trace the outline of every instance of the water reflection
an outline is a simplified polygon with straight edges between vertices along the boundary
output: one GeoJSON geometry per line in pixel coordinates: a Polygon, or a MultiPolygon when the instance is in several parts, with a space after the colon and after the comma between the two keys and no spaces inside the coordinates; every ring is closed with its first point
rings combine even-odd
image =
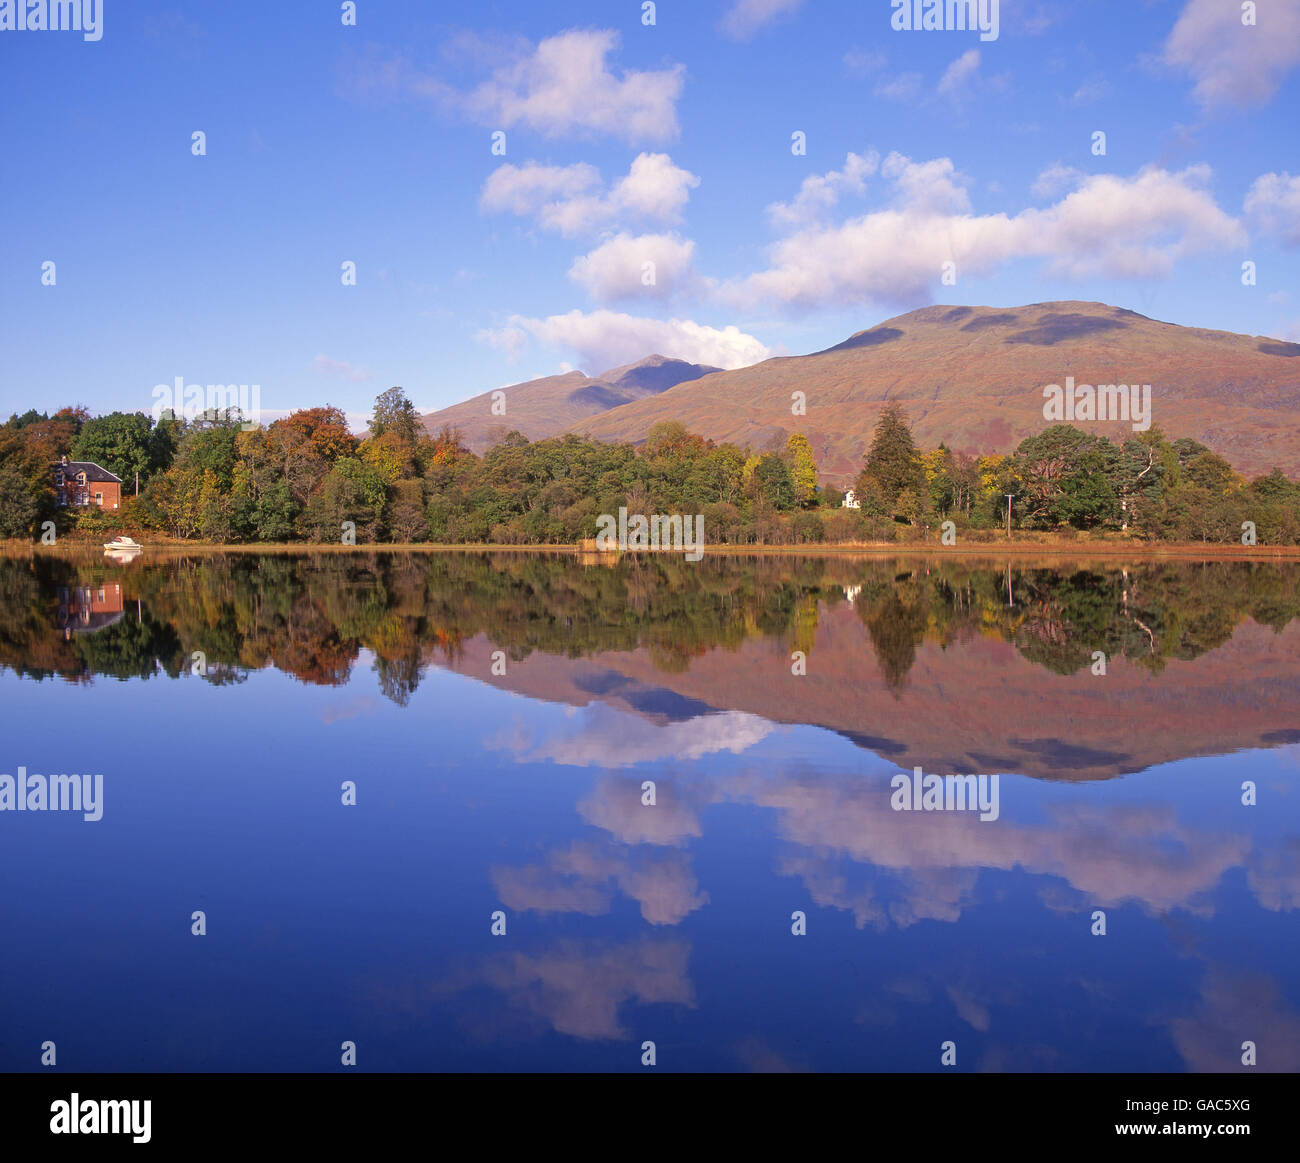
{"type": "Polygon", "coordinates": [[[629,710],[659,728],[629,739],[624,718],[590,713],[567,737],[494,741],[531,757],[609,764],[751,746],[778,722],[823,725],[909,768],[1018,771],[1047,777],[1096,778],[1140,769],[1171,758],[1300,741],[1299,567],[1290,564],[1174,563],[1126,567],[982,568],[950,559],[871,561],[714,557],[694,566],[672,559],[625,558],[613,566],[585,567],[561,556],[364,554],[176,557],[117,567],[52,558],[0,560],[0,664],[32,677],[121,678],[191,674],[224,685],[270,666],[312,685],[343,686],[366,651],[386,699],[405,706],[432,667],[446,667],[536,697],[629,710]]]}
{"type": "Polygon", "coordinates": [[[6,1015],[0,1068],[29,1069],[22,1047],[73,1027],[80,1069],[331,1069],[338,1040],[356,1037],[367,1069],[640,1069],[641,1042],[655,1040],[662,1070],[936,1070],[938,1043],[955,1037],[962,1070],[1239,1070],[1242,1041],[1257,1041],[1261,1071],[1300,1066],[1300,796],[1300,568],[1280,564],[988,565],[941,559],[627,559],[590,566],[554,555],[352,554],[157,556],[125,566],[66,558],[0,559],[0,677],[10,764],[80,771],[89,739],[131,739],[135,747],[103,756],[107,807],[101,824],[0,815],[4,927],[16,947],[43,950],[39,973],[20,958],[0,964],[0,996],[25,998],[6,1015]],[[1001,774],[1001,815],[891,810],[890,776],[912,769],[1001,774]],[[213,939],[196,945],[186,919],[195,906],[210,910],[213,939]],[[358,808],[339,807],[342,780],[358,784],[358,808]],[[487,920],[501,910],[509,934],[492,937],[487,920]]]}

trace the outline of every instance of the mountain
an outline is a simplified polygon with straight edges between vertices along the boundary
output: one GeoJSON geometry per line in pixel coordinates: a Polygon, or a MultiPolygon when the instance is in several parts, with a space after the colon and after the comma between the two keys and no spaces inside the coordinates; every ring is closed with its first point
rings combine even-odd
{"type": "MultiPolygon", "coordinates": [[[[1009,453],[1022,439],[1045,428],[1043,387],[1074,377],[1076,384],[1151,384],[1151,421],[1171,438],[1195,437],[1251,477],[1280,466],[1293,477],[1300,469],[1300,344],[1159,322],[1129,310],[1091,302],[1064,301],[1009,308],[932,306],[896,317],[818,353],[771,359],[749,367],[707,375],[570,424],[570,430],[606,440],[638,442],[657,421],[676,420],[705,437],[763,448],[797,430],[808,436],[825,482],[844,485],[858,473],[883,403],[900,400],[908,413],[921,448],[946,444],[958,452],[1009,453]],[[807,415],[792,416],[792,392],[806,393],[807,415]]],[[[1111,421],[1076,425],[1118,440],[1133,429],[1129,422],[1111,421]]]]}
{"type": "Polygon", "coordinates": [[[505,393],[505,415],[493,415],[493,392],[486,392],[461,403],[425,415],[422,419],[427,431],[434,434],[445,425],[460,429],[469,447],[480,453],[492,444],[494,435],[516,429],[533,440],[552,436],[590,417],[620,406],[647,398],[680,384],[720,370],[654,354],[638,362],[613,369],[591,378],[578,371],[533,380],[499,389],[505,393]]]}

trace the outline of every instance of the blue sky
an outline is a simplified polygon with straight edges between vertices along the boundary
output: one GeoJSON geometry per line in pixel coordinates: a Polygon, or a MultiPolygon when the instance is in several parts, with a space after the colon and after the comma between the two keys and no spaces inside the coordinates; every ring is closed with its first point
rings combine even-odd
{"type": "Polygon", "coordinates": [[[441,407],[485,390],[576,366],[590,374],[656,352],[726,366],[822,348],[900,312],[933,302],[1009,305],[1057,299],[1102,300],[1173,322],[1300,340],[1300,158],[1296,158],[1300,0],[1259,0],[1254,27],[1224,0],[1000,0],[996,40],[972,31],[895,31],[890,0],[664,0],[646,25],[640,0],[508,0],[470,5],[358,0],[355,27],[343,24],[339,2],[178,4],[105,0],[99,41],[78,33],[7,30],[0,0],[0,413],[63,406],[150,411],[157,383],[259,384],[265,417],[328,401],[360,416],[383,389],[399,383],[422,410],[441,407]],[[342,285],[342,263],[356,263],[356,286],[342,285]],[[1257,285],[1242,285],[1244,261],[1256,263],[1257,285]],[[505,131],[505,156],[493,155],[493,131],[505,131]],[[194,132],[206,134],[206,155],[192,153],[194,132]]]}

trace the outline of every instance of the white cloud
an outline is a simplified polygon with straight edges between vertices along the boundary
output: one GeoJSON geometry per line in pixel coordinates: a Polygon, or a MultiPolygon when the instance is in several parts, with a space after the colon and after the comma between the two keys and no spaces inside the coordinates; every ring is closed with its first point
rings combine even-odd
{"type": "Polygon", "coordinates": [[[894,77],[883,80],[876,85],[873,91],[876,97],[887,100],[900,101],[910,101],[916,99],[920,92],[923,79],[919,72],[906,72],[894,77]]]}
{"type": "Polygon", "coordinates": [[[1041,259],[1049,273],[1062,277],[1167,277],[1178,259],[1196,252],[1244,245],[1245,233],[1238,221],[1220,209],[1205,187],[1210,175],[1208,167],[1192,167],[1177,173],[1149,167],[1130,178],[1108,175],[1090,176],[1053,206],[1011,214],[971,214],[963,180],[946,157],[918,164],[892,153],[881,166],[881,174],[895,183],[894,205],[835,225],[803,228],[772,246],[770,268],[722,288],[722,298],[735,305],[774,303],[801,309],[856,303],[897,303],[929,298],[945,262],[956,261],[960,277],[989,275],[1004,263],[1025,258],[1041,259]]]}
{"type": "Polygon", "coordinates": [[[1128,179],[1112,174],[1091,177],[1058,204],[1043,211],[1027,211],[1015,218],[1029,233],[1027,253],[1047,257],[1052,273],[1076,277],[1099,275],[1141,278],[1168,277],[1176,260],[1198,252],[1244,246],[1246,234],[1238,221],[1220,209],[1206,188],[1211,175],[1209,166],[1192,166],[1176,174],[1153,166],[1128,179]]]}
{"type": "Polygon", "coordinates": [[[520,216],[543,215],[549,207],[571,201],[600,183],[599,171],[592,165],[581,163],[565,166],[540,165],[531,161],[521,167],[508,163],[501,165],[486,180],[480,198],[480,208],[490,212],[510,212],[520,216]]]}
{"type": "Polygon", "coordinates": [[[1226,105],[1243,107],[1262,105],[1272,98],[1286,74],[1300,62],[1300,0],[1268,0],[1258,5],[1258,26],[1243,26],[1241,5],[1223,0],[1188,0],[1164,47],[1164,62],[1190,74],[1196,82],[1194,92],[1199,102],[1207,109],[1226,105]]]}
{"type": "Polygon", "coordinates": [[[685,70],[681,64],[659,70],[613,72],[606,59],[619,43],[619,35],[611,30],[574,30],[541,40],[533,50],[518,52],[470,92],[461,94],[436,81],[427,81],[420,90],[463,109],[482,124],[505,129],[522,126],[549,137],[578,136],[609,136],[630,142],[675,140],[679,131],[675,107],[683,89],[685,70]]]}
{"type": "Polygon", "coordinates": [[[881,167],[881,175],[894,182],[896,189],[895,202],[911,211],[924,213],[963,212],[971,208],[965,186],[966,178],[957,172],[951,160],[943,157],[918,164],[896,152],[891,152],[881,167]]]}
{"type": "Polygon", "coordinates": [[[1070,99],[1070,105],[1077,107],[1092,104],[1110,96],[1113,90],[1111,84],[1104,78],[1096,78],[1085,82],[1077,88],[1070,99]]]}
{"type": "Polygon", "coordinates": [[[725,751],[737,755],[757,745],[776,729],[765,719],[746,713],[730,711],[662,724],[597,704],[577,715],[572,725],[544,740],[518,737],[488,743],[512,747],[521,762],[551,761],[569,766],[593,766],[605,769],[655,762],[690,762],[725,751]]]}
{"type": "Polygon", "coordinates": [[[346,361],[332,359],[323,354],[319,354],[312,360],[312,366],[315,371],[320,374],[353,382],[362,382],[370,380],[372,376],[370,370],[364,367],[354,365],[346,361]]]}
{"type": "Polygon", "coordinates": [[[955,98],[961,96],[978,71],[981,58],[979,50],[972,48],[953,61],[943,75],[938,85],[938,94],[955,98]]]}
{"type": "Polygon", "coordinates": [[[1276,236],[1288,247],[1300,246],[1300,176],[1293,176],[1286,172],[1262,174],[1251,186],[1244,203],[1244,210],[1256,228],[1263,233],[1276,236]]]}
{"type": "Polygon", "coordinates": [[[616,184],[610,196],[610,203],[619,210],[666,222],[677,221],[690,195],[690,190],[700,185],[700,178],[686,170],[674,165],[667,154],[643,154],[634,159],[627,176],[616,184]]]}
{"type": "Polygon", "coordinates": [[[575,261],[568,276],[583,287],[596,302],[612,302],[635,297],[666,298],[683,289],[690,276],[694,245],[692,241],[665,234],[632,235],[621,233],[575,261]]]}
{"type": "Polygon", "coordinates": [[[867,76],[879,71],[885,66],[887,59],[884,53],[877,51],[868,51],[855,48],[850,49],[844,54],[843,61],[845,67],[850,73],[860,76],[867,76]]]}
{"type": "Polygon", "coordinates": [[[603,309],[588,313],[577,310],[543,319],[512,315],[503,329],[479,332],[479,340],[501,347],[521,342],[521,337],[530,336],[544,345],[568,349],[579,356],[579,363],[596,371],[638,360],[652,353],[731,370],[767,359],[772,353],[762,342],[732,325],[718,329],[686,319],[662,320],[632,316],[603,309]]]}
{"type": "Polygon", "coordinates": [[[1054,197],[1065,190],[1076,187],[1087,180],[1087,175],[1082,171],[1058,162],[1050,166],[1039,175],[1031,189],[1035,197],[1054,197]]]}
{"type": "Polygon", "coordinates": [[[802,6],[803,0],[734,0],[721,22],[721,28],[727,35],[736,39],[747,39],[764,26],[784,16],[791,15],[802,6]]]}
{"type": "Polygon", "coordinates": [[[509,362],[514,362],[528,345],[529,339],[528,333],[520,327],[512,323],[502,328],[496,329],[482,329],[475,333],[476,342],[484,343],[505,353],[509,362]]]}
{"type": "Polygon", "coordinates": [[[879,156],[873,150],[864,155],[848,153],[843,169],[805,178],[795,199],[788,203],[774,203],[767,208],[768,215],[776,225],[789,227],[798,226],[818,220],[847,193],[861,195],[866,193],[865,180],[876,172],[879,166],[879,156]]]}
{"type": "Polygon", "coordinates": [[[507,212],[536,218],[540,226],[569,237],[595,231],[611,221],[634,218],[670,223],[678,222],[692,190],[701,183],[697,176],[675,165],[667,154],[641,153],[632,163],[628,173],[607,190],[602,187],[599,171],[585,162],[563,167],[527,163],[520,167],[506,162],[487,178],[480,197],[480,207],[486,212],[507,212]]]}
{"type": "Polygon", "coordinates": [[[1062,5],[1055,3],[1034,3],[1029,0],[1001,0],[1001,26],[1003,30],[1032,36],[1041,34],[1054,24],[1061,21],[1067,10],[1062,5]]]}

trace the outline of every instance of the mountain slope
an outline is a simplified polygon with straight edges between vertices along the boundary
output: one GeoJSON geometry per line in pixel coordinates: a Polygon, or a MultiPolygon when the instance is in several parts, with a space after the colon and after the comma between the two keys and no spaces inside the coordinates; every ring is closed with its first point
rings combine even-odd
{"type": "Polygon", "coordinates": [[[493,415],[493,392],[486,392],[461,403],[425,415],[422,419],[427,431],[434,434],[445,425],[460,429],[469,447],[480,453],[490,446],[494,436],[515,429],[534,440],[554,435],[586,418],[643,399],[685,382],[712,373],[719,369],[655,355],[591,378],[578,371],[532,380],[501,389],[505,394],[505,415],[493,415]]]}
{"type": "MultiPolygon", "coordinates": [[[[1300,344],[1162,323],[1122,308],[1071,300],[1010,308],[931,306],[889,320],[824,351],[804,356],[774,358],[746,368],[714,373],[571,424],[571,430],[607,440],[640,441],[658,420],[677,420],[704,436],[762,448],[796,430],[808,435],[824,480],[844,485],[858,472],[883,403],[897,399],[906,406],[919,445],[975,453],[1009,452],[1024,438],[1045,428],[1043,388],[1073,376],[1077,384],[1151,384],[1151,422],[1172,438],[1187,436],[1200,440],[1250,476],[1278,466],[1293,476],[1300,470],[1300,344]],[[806,393],[807,415],[791,415],[792,392],[806,393]]],[[[1118,440],[1134,430],[1129,422],[1111,421],[1076,425],[1118,440]]]]}

